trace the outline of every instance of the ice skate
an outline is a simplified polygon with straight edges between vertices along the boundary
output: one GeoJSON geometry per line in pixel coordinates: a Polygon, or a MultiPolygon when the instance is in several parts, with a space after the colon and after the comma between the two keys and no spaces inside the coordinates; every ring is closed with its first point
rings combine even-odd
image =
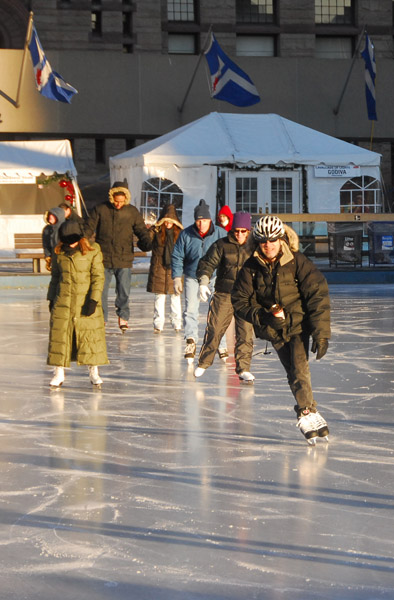
{"type": "Polygon", "coordinates": [[[64,367],[60,367],[56,366],[54,370],[54,375],[50,382],[50,387],[53,389],[59,389],[63,383],[65,378],[64,371],[64,367]]]}
{"type": "Polygon", "coordinates": [[[254,380],[255,380],[255,376],[251,373],[247,371],[243,371],[243,372],[239,374],[239,380],[244,383],[253,384],[254,380]]]}
{"type": "Polygon", "coordinates": [[[319,437],[324,438],[327,442],[329,441],[328,434],[329,436],[329,431],[327,423],[320,413],[317,411],[313,413],[311,413],[314,419],[315,426],[317,430],[318,434],[319,437]]]}
{"type": "Polygon", "coordinates": [[[187,361],[189,365],[193,363],[196,350],[196,344],[193,338],[188,338],[186,341],[185,353],[184,356],[187,361]]]}
{"type": "Polygon", "coordinates": [[[315,417],[315,413],[312,413],[308,407],[302,409],[298,409],[297,413],[298,417],[297,426],[305,437],[309,445],[315,445],[316,441],[319,436],[315,417]]]}
{"type": "Polygon", "coordinates": [[[223,361],[224,362],[226,362],[229,356],[229,354],[227,348],[220,348],[219,347],[218,352],[219,359],[223,361]]]}
{"type": "Polygon", "coordinates": [[[89,374],[90,380],[93,386],[97,389],[101,389],[101,386],[103,382],[99,374],[98,367],[96,366],[89,366],[89,374]]]}
{"type": "Polygon", "coordinates": [[[205,373],[206,369],[198,366],[195,370],[194,372],[194,376],[197,378],[201,377],[204,373],[205,373]]]}
{"type": "Polygon", "coordinates": [[[128,322],[124,319],[120,317],[119,316],[118,321],[119,327],[123,335],[128,329],[128,322]]]}

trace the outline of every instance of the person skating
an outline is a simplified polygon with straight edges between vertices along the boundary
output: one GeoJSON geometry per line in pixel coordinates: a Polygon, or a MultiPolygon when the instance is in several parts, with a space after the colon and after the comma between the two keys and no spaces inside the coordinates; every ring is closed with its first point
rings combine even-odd
{"type": "Polygon", "coordinates": [[[147,285],[147,291],[155,294],[154,306],[153,325],[155,333],[160,333],[163,329],[165,321],[165,306],[167,295],[170,299],[170,318],[171,324],[176,332],[180,332],[182,324],[181,301],[181,296],[174,293],[173,280],[171,276],[171,258],[174,246],[183,227],[179,220],[175,205],[166,205],[162,210],[155,225],[150,228],[150,233],[152,237],[152,253],[147,285]]]}
{"type": "Polygon", "coordinates": [[[57,206],[45,212],[44,217],[46,224],[42,231],[42,244],[44,252],[46,267],[47,271],[51,271],[52,254],[59,241],[59,228],[65,220],[73,220],[82,222],[82,219],[73,208],[72,204],[66,200],[57,206]]]}
{"type": "Polygon", "coordinates": [[[174,282],[174,292],[179,295],[183,292],[182,278],[184,275],[185,305],[183,314],[184,334],[186,345],[184,355],[189,364],[193,363],[196,350],[196,343],[198,339],[198,326],[200,298],[199,293],[199,285],[196,274],[198,263],[208,250],[212,243],[226,235],[225,230],[213,224],[208,206],[203,198],[194,209],[194,223],[183,230],[180,234],[174,247],[172,258],[172,275],[174,282]]]}
{"type": "MultiPolygon", "coordinates": [[[[211,297],[207,317],[207,325],[198,360],[198,365],[194,372],[195,377],[201,377],[212,364],[221,339],[231,322],[234,312],[231,301],[231,292],[236,278],[246,259],[251,255],[255,245],[249,236],[251,228],[251,217],[249,213],[243,212],[236,212],[233,217],[232,228],[225,238],[220,239],[211,245],[207,253],[199,262],[197,270],[197,276],[200,286],[200,298],[204,301],[208,300],[210,293],[208,285],[213,274],[217,269],[217,276],[215,282],[215,291],[211,297]]],[[[253,348],[253,325],[237,316],[235,316],[235,335],[236,339],[234,348],[236,371],[241,381],[253,383],[254,377],[250,370],[253,348]]]]}
{"type": "Polygon", "coordinates": [[[228,205],[224,205],[218,212],[217,221],[219,225],[219,226],[223,228],[228,232],[232,229],[233,225],[233,214],[229,206],[228,205]]]}
{"type": "Polygon", "coordinates": [[[53,254],[51,276],[47,297],[51,314],[47,364],[55,367],[50,387],[59,388],[64,382],[64,368],[70,366],[71,361],[76,361],[78,365],[88,365],[91,384],[101,387],[102,381],[98,371],[98,365],[108,364],[103,315],[101,304],[101,299],[104,282],[104,269],[100,247],[95,243],[90,245],[87,239],[83,237],[83,224],[75,221],[64,221],[59,230],[59,242],[53,254]]]}
{"type": "Polygon", "coordinates": [[[317,410],[317,404],[313,396],[308,358],[309,342],[312,336],[312,352],[316,353],[317,360],[321,359],[327,352],[330,335],[330,305],[328,287],[325,277],[307,257],[298,251],[298,235],[289,227],[285,226],[277,216],[265,216],[258,221],[253,230],[253,235],[258,245],[257,249],[245,263],[238,276],[232,291],[232,300],[235,314],[251,323],[257,337],[271,342],[287,374],[288,383],[296,401],[297,424],[309,443],[315,443],[317,437],[327,437],[329,432],[327,423],[317,410]]]}
{"type": "Polygon", "coordinates": [[[130,204],[131,197],[126,180],[122,182],[115,182],[109,191],[109,200],[93,209],[85,224],[85,234],[89,239],[95,232],[95,240],[100,245],[103,256],[105,271],[105,280],[102,301],[105,322],[108,320],[108,295],[110,283],[114,275],[116,282],[116,293],[115,304],[119,327],[123,332],[128,329],[128,323],[130,314],[129,303],[131,284],[131,269],[134,257],[134,235],[138,238],[137,246],[144,251],[150,251],[152,246],[149,232],[141,215],[137,208],[130,204]]]}

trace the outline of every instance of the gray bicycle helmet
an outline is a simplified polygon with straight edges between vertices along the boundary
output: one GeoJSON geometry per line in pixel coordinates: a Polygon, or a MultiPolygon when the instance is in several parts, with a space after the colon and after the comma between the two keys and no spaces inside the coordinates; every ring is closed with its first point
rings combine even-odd
{"type": "Polygon", "coordinates": [[[260,243],[263,243],[267,241],[274,241],[280,238],[284,237],[285,233],[284,226],[282,222],[278,217],[274,216],[266,216],[259,219],[256,223],[253,230],[253,235],[254,239],[260,243]]]}

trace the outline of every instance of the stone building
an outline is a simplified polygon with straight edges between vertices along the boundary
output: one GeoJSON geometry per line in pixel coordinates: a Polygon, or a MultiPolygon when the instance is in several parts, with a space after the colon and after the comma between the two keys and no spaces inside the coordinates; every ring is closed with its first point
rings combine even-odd
{"type": "Polygon", "coordinates": [[[392,114],[394,78],[393,29],[393,0],[215,0],[33,0],[0,0],[0,45],[1,67],[0,100],[0,140],[13,140],[67,137],[71,141],[82,190],[101,194],[95,184],[102,182],[108,188],[108,158],[212,112],[275,113],[309,127],[383,154],[382,171],[388,198],[392,202],[394,121],[392,114]],[[244,109],[211,99],[205,60],[199,61],[199,53],[205,46],[210,26],[225,52],[250,75],[260,94],[262,102],[244,109]],[[29,55],[20,81],[21,66],[29,12],[33,12],[35,26],[46,54],[53,68],[79,91],[70,105],[49,100],[37,93],[29,55]],[[364,42],[359,43],[365,26],[375,46],[377,73],[376,95],[378,120],[372,129],[366,113],[364,63],[360,55],[364,42]],[[15,105],[20,80],[19,104],[15,105]],[[348,83],[341,99],[347,77],[348,83]]]}

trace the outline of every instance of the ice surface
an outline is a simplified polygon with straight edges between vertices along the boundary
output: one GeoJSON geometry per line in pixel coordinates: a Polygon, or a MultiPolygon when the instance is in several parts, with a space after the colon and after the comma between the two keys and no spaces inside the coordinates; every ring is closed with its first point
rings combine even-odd
{"type": "MultiPolygon", "coordinates": [[[[60,391],[49,391],[50,370],[46,365],[48,311],[44,289],[2,290],[0,300],[1,345],[0,466],[1,471],[0,512],[1,600],[254,600],[371,600],[394,597],[394,408],[393,404],[394,362],[394,286],[348,286],[331,286],[333,313],[333,339],[327,355],[321,362],[311,361],[313,384],[318,404],[332,431],[330,445],[320,440],[315,448],[309,447],[296,427],[292,396],[275,353],[264,354],[265,343],[256,342],[252,371],[256,377],[255,386],[238,383],[232,357],[225,365],[217,359],[198,381],[183,357],[184,340],[167,326],[161,335],[152,334],[153,296],[140,289],[132,289],[132,327],[124,336],[119,332],[112,312],[107,339],[111,364],[99,370],[105,382],[101,391],[92,390],[86,369],[73,364],[60,391]]],[[[203,315],[200,322],[200,336],[204,330],[203,315]]]]}

